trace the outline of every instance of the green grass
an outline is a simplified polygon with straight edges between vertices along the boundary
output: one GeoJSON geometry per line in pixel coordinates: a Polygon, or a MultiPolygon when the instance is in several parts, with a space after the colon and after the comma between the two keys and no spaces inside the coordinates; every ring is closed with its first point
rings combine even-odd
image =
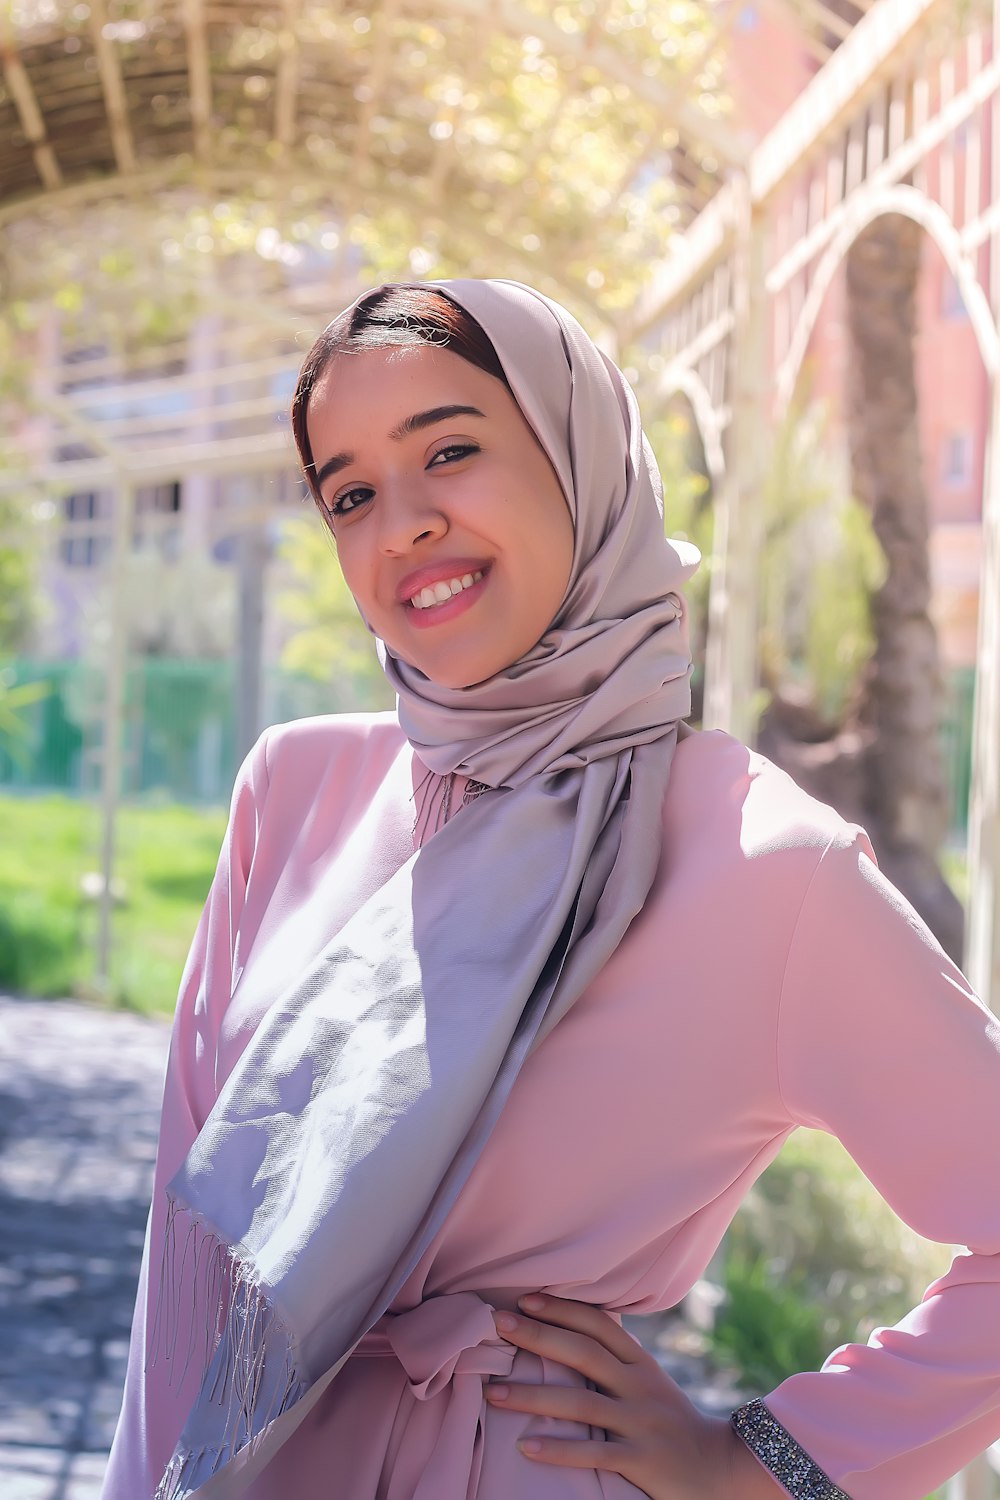
{"type": "MultiPolygon", "coordinates": [[[[0,798],[0,986],[19,993],[41,996],[96,996],[95,976],[96,903],[82,895],[81,877],[99,868],[100,817],[94,805],[56,796],[40,798],[0,798]]],[[[166,805],[124,807],[118,822],[116,876],[123,889],[123,901],[114,908],[111,1002],[151,1014],[172,1012],[182,968],[211,880],[226,823],[225,812],[166,805]]]]}

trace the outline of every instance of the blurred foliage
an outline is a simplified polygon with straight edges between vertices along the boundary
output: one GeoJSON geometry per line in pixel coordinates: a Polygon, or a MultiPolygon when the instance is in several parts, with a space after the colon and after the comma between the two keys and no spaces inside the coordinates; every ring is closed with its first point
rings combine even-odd
{"type": "MultiPolygon", "coordinates": [[[[22,492],[0,493],[0,657],[11,655],[26,643],[40,608],[36,514],[30,498],[22,492]]],[[[4,466],[0,456],[0,477],[4,466]]]]}
{"type": "Polygon", "coordinates": [[[776,685],[793,680],[827,719],[836,723],[844,716],[875,645],[869,600],[884,580],[886,563],[866,509],[851,496],[846,461],[830,444],[826,409],[810,399],[808,388],[774,433],[763,493],[765,535],[761,559],[760,649],[764,681],[776,685]]]}
{"type": "Polygon", "coordinates": [[[942,872],[947,882],[963,906],[967,908],[969,897],[969,872],[967,847],[945,847],[941,853],[940,860],[942,872]]]}
{"type": "MultiPolygon", "coordinates": [[[[554,6],[532,0],[522,6],[525,35],[469,27],[459,16],[394,25],[394,75],[408,95],[406,107],[371,120],[371,180],[380,178],[401,195],[389,224],[360,221],[360,242],[372,267],[391,276],[407,265],[420,275],[462,274],[486,259],[492,274],[554,278],[607,308],[628,308],[649,263],[658,258],[683,211],[674,185],[673,154],[681,145],[677,132],[663,130],[663,92],[671,88],[715,120],[729,109],[723,90],[724,48],[712,45],[720,7],[687,1],[613,0],[599,7],[591,0],[554,6]],[[421,233],[413,234],[412,173],[402,166],[415,161],[433,180],[436,156],[449,209],[426,220],[421,233]],[[431,145],[414,141],[413,120],[423,122],[431,145]],[[474,68],[462,54],[471,40],[479,56],[474,68]],[[601,66],[601,52],[610,55],[614,68],[601,66]]],[[[694,139],[684,161],[694,178],[715,181],[721,167],[710,148],[694,139]]]]}
{"type": "Polygon", "coordinates": [[[24,764],[30,760],[32,731],[30,718],[26,716],[24,711],[45,698],[50,690],[46,683],[16,683],[13,667],[0,668],[0,751],[16,762],[24,764]]]}
{"type": "Polygon", "coordinates": [[[293,630],[281,657],[282,668],[336,686],[338,701],[344,698],[360,711],[392,707],[394,699],[377,659],[374,640],[360,616],[342,574],[332,536],[318,515],[291,521],[285,529],[280,556],[287,582],[277,590],[277,609],[293,630]]]}
{"type": "Polygon", "coordinates": [[[711,1335],[712,1351],[725,1365],[737,1368],[742,1384],[766,1394],[791,1373],[818,1369],[830,1348],[823,1336],[824,1314],[804,1289],[800,1276],[775,1279],[762,1256],[750,1256],[743,1249],[731,1248],[727,1253],[724,1277],[726,1301],[711,1335]]]}
{"type": "Polygon", "coordinates": [[[813,597],[806,624],[801,652],[802,669],[817,708],[828,721],[842,723],[859,688],[863,672],[875,645],[870,600],[885,578],[887,563],[866,509],[849,496],[836,511],[827,506],[825,519],[833,524],[832,545],[815,559],[812,577],[813,597]]]}
{"type": "MultiPolygon", "coordinates": [[[[375,0],[366,6],[308,7],[295,21],[300,48],[313,65],[328,64],[323,101],[302,107],[293,148],[273,139],[274,99],[285,39],[279,27],[233,26],[214,35],[213,68],[240,76],[243,85],[214,136],[207,171],[182,154],[160,165],[154,181],[123,182],[121,194],[104,191],[90,202],[39,203],[4,227],[2,258],[7,328],[26,327],[55,307],[69,337],[126,353],[182,336],[200,307],[241,313],[312,279],[342,286],[376,278],[490,274],[526,280],[561,297],[592,325],[629,305],[687,213],[681,180],[706,193],[718,185],[724,165],[706,138],[727,113],[722,0],[582,0],[552,6],[544,0],[521,0],[517,28],[484,25],[475,8],[421,16],[375,0]],[[662,122],[674,98],[690,112],[683,137],[662,122]]],[[[172,7],[150,0],[121,53],[133,66],[171,27],[172,7]]],[[[88,40],[85,7],[59,6],[58,25],[88,40]]],[[[158,126],[187,101],[165,96],[153,102],[158,126]]]]}
{"type": "MultiPolygon", "coordinates": [[[[24,645],[38,616],[40,607],[36,510],[31,500],[22,492],[0,494],[0,664],[24,645]]],[[[45,684],[18,684],[11,669],[0,666],[0,750],[17,761],[30,754],[30,721],[24,712],[48,693],[45,684]]],[[[0,449],[0,476],[3,472],[5,455],[0,449]]]]}
{"type": "Polygon", "coordinates": [[[797,1130],[748,1195],[727,1236],[723,1279],[728,1298],[711,1337],[718,1356],[741,1371],[748,1385],[765,1391],[797,1370],[815,1368],[840,1344],[867,1340],[874,1328],[895,1322],[920,1299],[928,1285],[949,1267],[950,1250],[922,1239],[894,1214],[836,1139],[816,1132],[797,1130]]]}
{"type": "MultiPolygon", "coordinates": [[[[829,439],[826,411],[806,393],[773,435],[763,491],[764,537],[760,560],[760,650],[764,679],[773,689],[792,684],[803,690],[823,718],[838,723],[847,713],[874,645],[869,599],[885,577],[885,559],[866,510],[850,496],[846,464],[829,439]]],[[[712,564],[713,518],[711,489],[696,423],[687,402],[680,398],[645,424],[664,482],[665,523],[668,535],[686,537],[700,547],[704,562],[686,590],[691,612],[691,636],[695,659],[703,658],[712,564]]]]}
{"type": "Polygon", "coordinates": [[[705,469],[704,455],[697,427],[686,404],[674,404],[644,421],[644,428],[657,461],[663,486],[665,528],[667,535],[693,542],[702,552],[702,563],[684,590],[689,609],[689,629],[693,657],[698,664],[703,661],[711,574],[713,522],[710,481],[705,469]]]}

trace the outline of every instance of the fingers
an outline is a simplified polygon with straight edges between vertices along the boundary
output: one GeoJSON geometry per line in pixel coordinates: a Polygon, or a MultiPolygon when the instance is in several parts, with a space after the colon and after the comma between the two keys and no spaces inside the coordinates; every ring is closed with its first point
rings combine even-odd
{"type": "Polygon", "coordinates": [[[647,1358],[644,1351],[600,1308],[547,1297],[535,1318],[498,1311],[493,1317],[501,1338],[577,1371],[612,1395],[627,1395],[635,1383],[635,1374],[647,1358]]]}
{"type": "Polygon", "coordinates": [[[519,1306],[535,1320],[559,1325],[586,1335],[594,1339],[624,1364],[638,1363],[645,1358],[645,1351],[606,1311],[591,1304],[539,1293],[519,1298],[519,1306]]]}
{"type": "Polygon", "coordinates": [[[508,1313],[497,1313],[495,1320],[499,1336],[504,1340],[575,1370],[597,1385],[616,1394],[620,1389],[624,1367],[606,1348],[589,1336],[508,1313]]]}
{"type": "Polygon", "coordinates": [[[580,1373],[592,1387],[485,1382],[484,1397],[492,1407],[574,1422],[607,1434],[605,1440],[526,1436],[516,1444],[524,1456],[545,1464],[616,1472],[648,1496],[720,1494],[716,1481],[720,1468],[707,1489],[701,1482],[708,1448],[704,1432],[706,1419],[700,1417],[685,1394],[648,1353],[599,1307],[550,1296],[521,1297],[522,1316],[499,1311],[493,1315],[500,1338],[580,1373]]]}
{"type": "Polygon", "coordinates": [[[491,1405],[533,1414],[574,1421],[626,1436],[622,1423],[626,1410],[622,1403],[599,1393],[582,1387],[532,1384],[512,1384],[504,1382],[489,1382],[484,1385],[484,1395],[491,1405]]]}
{"type": "Polygon", "coordinates": [[[516,1446],[525,1455],[536,1461],[563,1466],[625,1473],[634,1458],[630,1445],[623,1443],[567,1439],[532,1438],[519,1440],[516,1446]]]}

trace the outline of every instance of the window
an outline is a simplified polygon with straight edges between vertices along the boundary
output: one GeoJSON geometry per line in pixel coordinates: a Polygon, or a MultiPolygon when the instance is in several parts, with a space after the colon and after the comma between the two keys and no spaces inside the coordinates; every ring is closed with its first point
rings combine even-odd
{"type": "Polygon", "coordinates": [[[102,345],[91,345],[64,350],[62,358],[63,371],[61,373],[60,388],[61,394],[69,394],[75,391],[91,388],[102,383],[101,377],[95,377],[89,366],[100,365],[107,355],[107,349],[102,345]]]}
{"type": "Polygon", "coordinates": [[[73,493],[64,499],[65,534],[60,538],[59,553],[63,562],[70,566],[90,567],[99,564],[103,555],[107,539],[100,527],[101,508],[99,491],[73,493]]]}

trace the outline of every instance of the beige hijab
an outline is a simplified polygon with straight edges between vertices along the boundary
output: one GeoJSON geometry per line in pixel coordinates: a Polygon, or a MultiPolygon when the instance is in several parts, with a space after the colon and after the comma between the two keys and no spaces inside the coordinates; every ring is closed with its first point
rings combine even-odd
{"type": "Polygon", "coordinates": [[[689,711],[689,658],[680,588],[698,561],[695,549],[664,540],[659,478],[628,383],[564,308],[514,282],[458,280],[434,284],[473,316],[492,340],[517,401],[556,469],[573,516],[576,541],[570,583],[554,624],[530,651],[490,680],[467,689],[443,689],[382,648],[383,666],[399,697],[399,720],[423,763],[440,773],[460,772],[492,789],[457,814],[385,884],[275,1000],[169,1189],[176,1213],[189,1214],[228,1271],[216,1316],[221,1335],[156,1500],[236,1496],[290,1435],[403,1285],[462,1190],[525,1061],[604,965],[646,899],[660,859],[663,800],[679,722],[689,711]]]}

